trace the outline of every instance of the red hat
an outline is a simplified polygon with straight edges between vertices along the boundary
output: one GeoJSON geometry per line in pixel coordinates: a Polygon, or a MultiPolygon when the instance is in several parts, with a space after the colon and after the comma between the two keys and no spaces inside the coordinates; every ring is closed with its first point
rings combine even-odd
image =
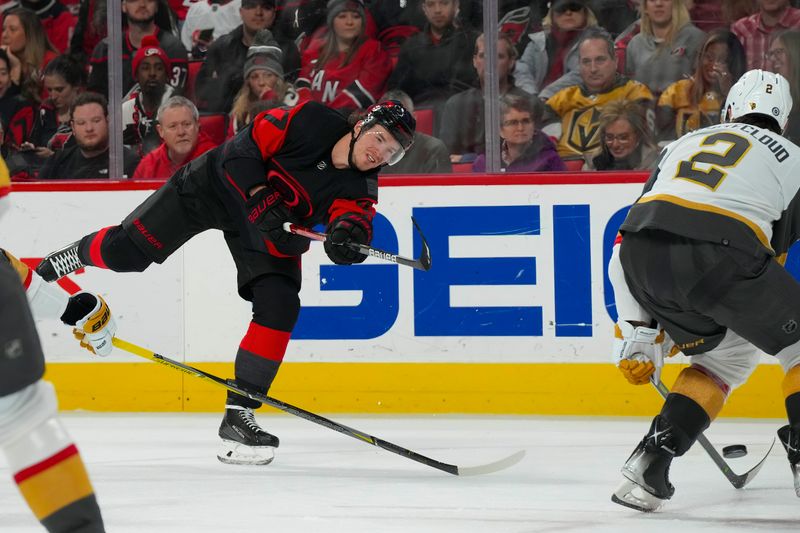
{"type": "Polygon", "coordinates": [[[145,58],[156,55],[161,59],[164,64],[166,71],[171,71],[171,62],[169,58],[162,48],[160,48],[160,43],[155,35],[147,35],[142,40],[141,46],[137,51],[132,61],[132,74],[135,78],[140,64],[145,58]]]}

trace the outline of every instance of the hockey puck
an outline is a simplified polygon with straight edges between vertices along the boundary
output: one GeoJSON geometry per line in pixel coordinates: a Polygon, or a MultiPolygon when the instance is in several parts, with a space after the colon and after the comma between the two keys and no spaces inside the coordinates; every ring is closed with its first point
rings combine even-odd
{"type": "Polygon", "coordinates": [[[746,446],[742,444],[737,444],[733,445],[725,446],[722,450],[724,458],[738,458],[746,456],[748,452],[746,446]]]}

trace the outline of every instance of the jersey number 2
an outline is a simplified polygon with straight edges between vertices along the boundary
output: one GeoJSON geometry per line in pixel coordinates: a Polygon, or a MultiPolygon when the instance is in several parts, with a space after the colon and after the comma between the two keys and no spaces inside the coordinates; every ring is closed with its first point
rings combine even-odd
{"type": "Polygon", "coordinates": [[[707,151],[698,152],[688,160],[681,161],[676,172],[675,178],[681,178],[696,182],[713,190],[717,188],[727,174],[723,169],[736,166],[752,145],[748,139],[728,132],[723,132],[710,135],[699,144],[706,146],[711,146],[721,142],[729,145],[727,149],[722,153],[707,151]],[[696,163],[703,163],[711,166],[707,171],[695,168],[696,163]]]}

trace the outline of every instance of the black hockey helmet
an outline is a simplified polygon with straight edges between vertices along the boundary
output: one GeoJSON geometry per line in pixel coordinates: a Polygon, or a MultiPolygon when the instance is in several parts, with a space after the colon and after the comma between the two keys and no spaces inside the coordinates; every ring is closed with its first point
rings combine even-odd
{"type": "Polygon", "coordinates": [[[383,126],[390,133],[391,133],[400,144],[403,150],[407,151],[413,144],[416,121],[412,114],[404,108],[402,104],[396,100],[389,100],[374,104],[366,110],[366,114],[363,119],[362,129],[366,130],[376,124],[383,126]]]}

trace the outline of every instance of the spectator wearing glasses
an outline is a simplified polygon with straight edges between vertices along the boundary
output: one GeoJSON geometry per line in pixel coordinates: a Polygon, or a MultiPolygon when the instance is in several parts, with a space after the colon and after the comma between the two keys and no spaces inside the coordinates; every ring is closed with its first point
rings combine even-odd
{"type": "MultiPolygon", "coordinates": [[[[105,97],[97,93],[85,92],[78,96],[73,103],[70,111],[72,128],[75,144],[59,151],[45,163],[39,174],[39,179],[107,179],[109,175],[108,105],[105,97]]],[[[126,176],[131,176],[139,160],[138,156],[130,149],[124,147],[124,172],[126,176]]]]}
{"type": "MultiPolygon", "coordinates": [[[[478,76],[480,87],[469,88],[450,97],[445,104],[440,123],[438,137],[442,139],[450,151],[450,159],[452,163],[467,163],[473,161],[479,152],[484,151],[485,139],[484,110],[485,50],[485,38],[482,33],[476,40],[473,64],[478,76]]],[[[516,50],[508,37],[501,34],[498,39],[497,50],[497,65],[500,95],[510,94],[527,95],[527,93],[515,85],[515,81],[511,74],[513,72],[516,60],[516,50]]]]}
{"type": "MultiPolygon", "coordinates": [[[[533,100],[529,97],[509,94],[501,98],[500,105],[501,121],[500,125],[501,149],[501,171],[506,172],[540,172],[565,170],[565,166],[558,154],[555,146],[548,136],[536,128],[541,115],[541,111],[538,100],[533,100]]],[[[473,164],[473,171],[478,172],[486,172],[486,154],[480,154],[473,164]]]]}
{"type": "MultiPolygon", "coordinates": [[[[598,119],[603,107],[617,100],[628,100],[652,105],[653,95],[646,86],[618,74],[613,41],[608,33],[598,27],[589,30],[582,36],[578,46],[579,55],[581,83],[561,90],[546,101],[545,122],[560,120],[560,128],[553,127],[552,134],[560,133],[558,146],[559,154],[563,160],[584,160],[587,154],[596,150],[601,145],[598,133],[598,119]]],[[[652,116],[648,123],[653,121],[652,116]]]]}
{"type": "Polygon", "coordinates": [[[619,100],[611,103],[603,108],[599,121],[599,136],[601,140],[599,154],[588,157],[584,169],[605,170],[648,170],[652,169],[659,153],[658,149],[646,124],[644,109],[637,103],[623,100],[619,100]]]}
{"type": "Polygon", "coordinates": [[[767,56],[770,40],[776,33],[787,29],[800,28],[800,10],[791,6],[790,0],[758,0],[758,12],[738,20],[731,26],[731,30],[737,37],[744,47],[746,53],[748,70],[767,68],[767,56]]]}
{"type": "Polygon", "coordinates": [[[788,123],[783,135],[794,143],[800,146],[800,30],[787,30],[777,34],[771,44],[767,56],[769,61],[768,65],[771,72],[780,74],[789,81],[790,91],[794,104],[789,116],[788,123]]]}
{"type": "Polygon", "coordinates": [[[733,83],[744,74],[746,67],[745,51],[736,37],[729,30],[717,29],[709,33],[696,60],[695,72],[691,78],[680,80],[670,85],[660,96],[656,110],[656,130],[659,141],[674,140],[689,132],[715,124],[720,123],[720,110],[733,83]]]}

